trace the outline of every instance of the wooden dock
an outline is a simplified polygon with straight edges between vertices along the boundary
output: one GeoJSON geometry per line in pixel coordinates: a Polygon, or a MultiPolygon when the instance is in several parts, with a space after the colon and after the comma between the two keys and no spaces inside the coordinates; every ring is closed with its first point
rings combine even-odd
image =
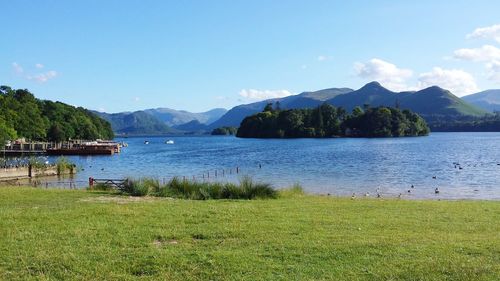
{"type": "Polygon", "coordinates": [[[112,155],[120,152],[122,144],[111,141],[103,141],[99,140],[95,141],[72,140],[60,143],[48,142],[28,142],[12,143],[5,146],[3,150],[0,150],[0,156],[7,156],[11,157],[16,156],[43,155],[47,154],[48,155],[112,155]]]}

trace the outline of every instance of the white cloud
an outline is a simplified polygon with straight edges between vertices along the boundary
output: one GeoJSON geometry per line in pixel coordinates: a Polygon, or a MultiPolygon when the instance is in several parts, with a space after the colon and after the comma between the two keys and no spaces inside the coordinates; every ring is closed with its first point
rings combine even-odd
{"type": "Polygon", "coordinates": [[[412,89],[406,85],[406,80],[412,76],[413,74],[412,70],[399,68],[393,64],[377,58],[374,58],[365,63],[358,62],[354,64],[354,69],[357,76],[365,79],[376,80],[389,89],[395,91],[402,91],[412,89]]]}
{"type": "Polygon", "coordinates": [[[493,61],[491,62],[486,64],[486,67],[488,71],[488,78],[493,81],[499,83],[500,83],[500,61],[493,61]]]}
{"type": "Polygon", "coordinates": [[[280,98],[292,95],[291,91],[285,90],[264,90],[248,89],[244,89],[239,92],[240,96],[247,99],[252,100],[262,100],[276,98],[280,98]]]}
{"type": "Polygon", "coordinates": [[[39,63],[35,64],[35,66],[37,69],[41,69],[45,67],[43,66],[45,65],[39,63]]]}
{"type": "Polygon", "coordinates": [[[478,92],[479,90],[474,78],[472,75],[462,70],[454,69],[443,69],[439,67],[434,67],[432,71],[430,72],[420,74],[418,80],[418,87],[423,88],[436,85],[442,88],[446,89],[450,91],[454,94],[458,96],[462,96],[478,92]]]}
{"type": "Polygon", "coordinates": [[[12,66],[14,70],[17,74],[21,74],[25,71],[24,70],[21,65],[20,66],[17,62],[13,62],[12,65],[12,66]]]}
{"type": "Polygon", "coordinates": [[[474,38],[478,38],[493,39],[498,42],[500,43],[500,24],[496,24],[491,26],[478,28],[476,29],[471,33],[467,35],[468,40],[469,39],[474,38]]]}
{"type": "Polygon", "coordinates": [[[331,56],[321,55],[317,57],[317,61],[326,61],[331,59],[331,57],[329,57],[331,56]]]}
{"type": "Polygon", "coordinates": [[[465,60],[479,62],[489,62],[493,60],[500,60],[500,49],[490,45],[485,45],[480,48],[468,49],[465,48],[457,50],[453,53],[455,58],[465,60]]]}
{"type": "Polygon", "coordinates": [[[34,80],[40,83],[44,83],[56,77],[57,77],[58,73],[55,71],[53,70],[42,73],[36,74],[32,76],[27,76],[26,78],[29,80],[34,80]]]}

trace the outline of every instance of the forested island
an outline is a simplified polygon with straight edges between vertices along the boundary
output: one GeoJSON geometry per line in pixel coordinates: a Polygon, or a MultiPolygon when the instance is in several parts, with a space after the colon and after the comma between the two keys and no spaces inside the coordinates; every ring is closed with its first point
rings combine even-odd
{"type": "Polygon", "coordinates": [[[212,130],[211,135],[235,135],[237,132],[238,128],[234,127],[231,127],[226,126],[222,127],[216,128],[212,130]]]}
{"type": "Polygon", "coordinates": [[[263,111],[245,118],[242,122],[237,132],[237,137],[248,138],[317,138],[340,137],[388,137],[421,136],[428,135],[430,131],[424,119],[409,110],[401,110],[397,108],[385,107],[366,108],[355,107],[350,115],[342,107],[337,108],[325,103],[313,109],[297,109],[281,110],[279,105],[268,104],[263,111]]]}
{"type": "Polygon", "coordinates": [[[27,90],[23,89],[13,89],[7,86],[0,86],[0,141],[12,140],[16,138],[25,138],[30,140],[43,141],[54,141],[58,142],[70,139],[83,139],[87,140],[104,139],[112,139],[114,136],[110,123],[87,110],[81,107],[74,107],[63,103],[37,99],[34,95],[27,90]]]}

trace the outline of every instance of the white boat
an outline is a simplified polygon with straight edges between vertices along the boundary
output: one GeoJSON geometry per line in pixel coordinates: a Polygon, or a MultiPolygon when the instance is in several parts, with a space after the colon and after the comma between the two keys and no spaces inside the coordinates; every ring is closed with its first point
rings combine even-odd
{"type": "Polygon", "coordinates": [[[172,140],[168,140],[164,143],[169,144],[174,144],[174,141],[172,140]]]}
{"type": "Polygon", "coordinates": [[[147,144],[145,145],[149,144],[149,141],[145,140],[147,141],[144,141],[144,144],[147,144]]]}

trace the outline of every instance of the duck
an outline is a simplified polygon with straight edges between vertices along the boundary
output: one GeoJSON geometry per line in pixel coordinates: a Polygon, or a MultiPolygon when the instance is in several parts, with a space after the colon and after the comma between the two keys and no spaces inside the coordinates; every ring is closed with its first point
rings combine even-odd
{"type": "Polygon", "coordinates": [[[439,194],[440,191],[439,188],[436,187],[435,190],[435,194],[439,194]]]}

